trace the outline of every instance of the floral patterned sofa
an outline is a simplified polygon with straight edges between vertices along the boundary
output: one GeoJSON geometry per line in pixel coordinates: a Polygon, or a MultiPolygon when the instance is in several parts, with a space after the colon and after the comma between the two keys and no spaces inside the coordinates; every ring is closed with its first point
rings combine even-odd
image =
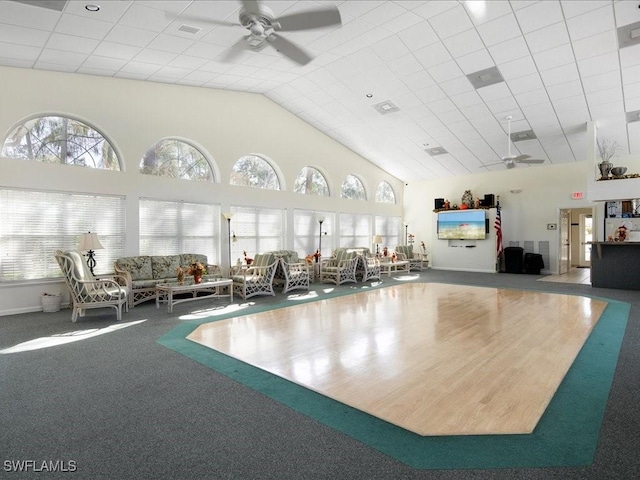
{"type": "Polygon", "coordinates": [[[200,262],[207,267],[207,276],[217,276],[222,277],[220,266],[208,264],[207,256],[200,254],[180,254],[178,255],[142,256],[125,257],[117,259],[114,265],[114,271],[119,275],[125,278],[126,284],[129,294],[129,305],[132,307],[145,301],[155,298],[155,284],[173,281],[177,281],[177,270],[179,266],[185,268],[195,262],[200,262]]]}

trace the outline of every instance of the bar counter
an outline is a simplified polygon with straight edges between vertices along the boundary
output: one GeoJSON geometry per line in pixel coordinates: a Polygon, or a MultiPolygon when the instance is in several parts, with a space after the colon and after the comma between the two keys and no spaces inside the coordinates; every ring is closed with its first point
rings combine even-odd
{"type": "Polygon", "coordinates": [[[590,275],[592,287],[634,290],[640,290],[640,242],[593,242],[591,253],[591,271],[590,275]]]}

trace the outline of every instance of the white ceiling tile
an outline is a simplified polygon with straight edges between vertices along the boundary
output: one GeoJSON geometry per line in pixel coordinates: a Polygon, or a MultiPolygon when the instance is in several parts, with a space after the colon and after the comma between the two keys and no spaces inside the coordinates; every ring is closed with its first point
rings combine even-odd
{"type": "Polygon", "coordinates": [[[139,53],[142,49],[138,47],[116,44],[109,42],[101,42],[92,53],[95,55],[126,60],[130,60],[139,53]]]}
{"type": "Polygon", "coordinates": [[[412,54],[409,54],[387,63],[388,67],[400,77],[417,72],[423,70],[422,66],[415,58],[412,54]]]}
{"type": "Polygon", "coordinates": [[[92,39],[78,37],[59,33],[53,33],[47,43],[47,48],[87,54],[92,52],[100,42],[92,39]]]}
{"type": "Polygon", "coordinates": [[[162,32],[173,20],[171,16],[167,16],[163,11],[147,7],[138,2],[131,5],[123,15],[119,21],[119,24],[136,28],[141,28],[155,32],[162,32]]]}
{"type": "Polygon", "coordinates": [[[619,58],[616,50],[615,51],[592,57],[587,58],[578,61],[578,67],[582,76],[587,77],[594,75],[598,75],[606,72],[615,71],[620,69],[619,58]]]}
{"type": "Polygon", "coordinates": [[[504,79],[508,82],[514,79],[532,74],[538,71],[531,56],[527,56],[503,64],[497,65],[504,79]]]}
{"type": "Polygon", "coordinates": [[[429,74],[437,83],[442,82],[456,78],[464,75],[458,66],[455,61],[450,61],[430,68],[427,70],[429,74]]]}
{"type": "MultiPolygon", "coordinates": [[[[470,29],[474,27],[464,7],[456,2],[454,2],[455,6],[437,15],[433,16],[428,19],[429,23],[441,39],[444,39],[470,29]]],[[[417,10],[416,13],[420,14],[417,10]]]]}
{"type": "Polygon", "coordinates": [[[546,70],[570,63],[574,63],[575,61],[573,50],[569,44],[565,44],[548,50],[533,54],[533,57],[537,66],[540,71],[546,70]]]}
{"type": "MultiPolygon", "coordinates": [[[[122,67],[121,72],[147,76],[152,75],[157,72],[160,67],[161,66],[152,64],[134,61],[128,63],[122,67]]],[[[211,79],[214,75],[213,73],[205,72],[193,72],[191,75],[193,79],[200,79],[203,81],[207,81],[211,79]]]]}
{"type": "Polygon", "coordinates": [[[455,58],[460,57],[484,48],[480,37],[475,29],[472,28],[465,31],[451,36],[443,40],[443,42],[450,54],[455,58]]]}
{"type": "Polygon", "coordinates": [[[411,12],[405,12],[399,16],[386,22],[382,28],[397,33],[419,23],[425,21],[420,17],[411,12]]]}
{"type": "Polygon", "coordinates": [[[38,57],[41,51],[38,47],[29,46],[25,46],[2,42],[0,42],[0,57],[7,59],[24,59],[28,61],[35,61],[38,57]]]}
{"type": "Polygon", "coordinates": [[[382,4],[364,14],[359,16],[360,20],[376,26],[383,26],[388,21],[393,19],[406,12],[406,9],[391,2],[383,2],[382,4]]]}
{"type": "Polygon", "coordinates": [[[597,119],[609,117],[624,111],[625,110],[623,101],[615,101],[617,102],[603,103],[596,105],[590,106],[589,108],[592,118],[597,120],[597,119]]]}
{"type": "MultiPolygon", "coordinates": [[[[426,46],[430,45],[439,41],[439,37],[428,23],[424,21],[401,31],[397,34],[407,47],[413,51],[415,51],[426,46]]],[[[348,2],[351,3],[360,3],[358,2],[348,2]]]]}
{"type": "Polygon", "coordinates": [[[85,61],[82,67],[85,69],[91,69],[104,70],[115,71],[119,70],[126,64],[126,60],[105,57],[93,56],[89,56],[85,61]]]}
{"type": "Polygon", "coordinates": [[[567,20],[567,26],[572,40],[575,41],[602,33],[608,30],[612,30],[616,28],[612,4],[606,6],[574,17],[567,20]]]}
{"type": "Polygon", "coordinates": [[[470,5],[465,2],[465,6],[469,12],[469,15],[472,21],[476,25],[480,25],[489,22],[498,18],[512,13],[511,7],[509,2],[488,1],[490,2],[475,2],[478,3],[482,3],[485,5],[480,5],[479,12],[475,13],[475,14],[471,12],[470,5]]]}
{"type": "Polygon", "coordinates": [[[156,50],[148,49],[143,49],[133,60],[141,62],[162,65],[167,64],[173,60],[176,56],[176,54],[156,50]]]}
{"type": "Polygon", "coordinates": [[[448,51],[442,43],[438,43],[422,48],[414,52],[415,58],[426,68],[441,64],[450,61],[452,58],[448,51]]]}
{"type": "Polygon", "coordinates": [[[540,76],[537,72],[531,74],[516,78],[510,80],[506,82],[509,87],[514,94],[525,93],[523,92],[531,91],[545,87],[540,76]]]}
{"type": "Polygon", "coordinates": [[[613,88],[587,93],[586,96],[589,107],[596,105],[604,104],[614,102],[620,102],[621,105],[623,101],[623,94],[622,87],[618,86],[613,88]]]}
{"type": "Polygon", "coordinates": [[[490,46],[488,49],[496,64],[505,63],[529,55],[529,49],[523,37],[518,37],[490,46]]]}
{"type": "Polygon", "coordinates": [[[61,16],[60,12],[51,9],[43,8],[37,8],[30,5],[14,2],[5,1],[0,3],[0,16],[3,24],[27,27],[48,31],[53,29],[61,16]]]}
{"type": "Polygon", "coordinates": [[[182,78],[189,73],[189,69],[184,69],[172,67],[162,67],[154,74],[157,76],[161,76],[161,77],[178,79],[182,78]]]}
{"type": "Polygon", "coordinates": [[[194,41],[185,39],[179,37],[163,34],[157,36],[149,43],[147,48],[174,53],[182,53],[195,43],[194,41]]]}
{"type": "Polygon", "coordinates": [[[441,82],[440,86],[447,95],[451,97],[455,95],[462,94],[470,92],[475,92],[474,88],[466,77],[457,77],[452,80],[441,82]]]}
{"type": "Polygon", "coordinates": [[[497,44],[516,37],[520,36],[522,33],[514,15],[508,14],[482,24],[477,27],[479,33],[484,42],[487,47],[497,44]]]}
{"type": "Polygon", "coordinates": [[[459,128],[463,128],[461,124],[463,123],[469,125],[470,128],[474,128],[464,119],[464,116],[456,109],[452,109],[440,113],[439,116],[444,123],[446,124],[451,131],[454,131],[454,124],[459,128]]]}
{"type": "MultiPolygon", "coordinates": [[[[182,55],[177,57],[169,63],[169,66],[180,68],[185,68],[190,70],[196,70],[202,66],[207,63],[207,59],[202,58],[198,57],[193,57],[185,55],[182,55]]],[[[264,79],[263,77],[259,76],[254,73],[253,76],[260,79],[264,79]]],[[[272,73],[275,75],[275,72],[272,73]]]]}
{"type": "Polygon", "coordinates": [[[576,64],[572,63],[544,71],[539,73],[544,83],[547,87],[569,81],[578,80],[579,78],[578,70],[576,64]]]}
{"type": "Polygon", "coordinates": [[[640,64],[640,44],[624,48],[619,50],[621,66],[624,68],[634,66],[640,64]]]}
{"type": "Polygon", "coordinates": [[[372,46],[372,50],[383,60],[386,62],[405,56],[410,53],[409,49],[406,46],[397,36],[390,36],[378,42],[372,46]]]}
{"type": "Polygon", "coordinates": [[[495,66],[493,59],[486,50],[483,49],[455,59],[458,65],[465,75],[469,74],[495,66]]]}
{"type": "Polygon", "coordinates": [[[528,33],[548,26],[555,23],[563,21],[563,16],[560,4],[557,0],[548,0],[537,2],[516,11],[516,17],[523,32],[528,33]]]}
{"type": "Polygon", "coordinates": [[[427,87],[416,91],[416,95],[424,102],[428,104],[446,97],[446,95],[442,89],[436,85],[432,85],[434,86],[427,87]]]}
{"type": "Polygon", "coordinates": [[[196,42],[190,47],[186,49],[183,53],[185,55],[207,59],[211,60],[222,54],[224,52],[226,52],[226,48],[221,46],[200,42],[196,42]]]}
{"type": "Polygon", "coordinates": [[[554,101],[579,95],[583,95],[582,83],[578,80],[571,80],[573,81],[565,82],[549,86],[547,88],[548,95],[551,100],[554,101]]]}
{"type": "Polygon", "coordinates": [[[564,14],[566,18],[571,18],[605,6],[611,4],[610,0],[602,0],[600,1],[596,0],[584,1],[566,0],[562,0],[561,4],[564,14]]]}
{"type": "Polygon", "coordinates": [[[56,32],[61,33],[94,39],[102,40],[112,27],[113,24],[106,22],[86,18],[74,15],[67,14],[62,16],[62,17],[55,27],[56,32]]]}
{"type": "Polygon", "coordinates": [[[460,111],[464,114],[466,118],[471,119],[485,118],[491,116],[491,113],[488,108],[484,103],[473,104],[468,106],[460,107],[460,111]]]}
{"type": "Polygon", "coordinates": [[[416,91],[430,86],[435,85],[434,80],[430,77],[428,73],[423,71],[420,71],[413,74],[403,77],[402,80],[408,87],[416,91]]]}
{"type": "Polygon", "coordinates": [[[635,66],[622,69],[622,78],[625,86],[629,84],[637,83],[640,76],[640,64],[635,66]]]}
{"type": "MultiPolygon", "coordinates": [[[[37,61],[33,67],[33,68],[38,69],[51,71],[55,71],[71,73],[75,73],[80,71],[76,67],[71,65],[55,64],[48,63],[40,61],[37,61]]],[[[30,66],[24,68],[31,68],[31,64],[30,66]]]]}
{"type": "Polygon", "coordinates": [[[0,42],[20,44],[27,46],[42,47],[46,44],[50,34],[46,31],[24,27],[5,24],[0,23],[0,42]]]}
{"type": "Polygon", "coordinates": [[[536,53],[569,43],[570,41],[568,32],[565,23],[560,22],[532,32],[525,35],[526,41],[532,53],[536,53]]]}
{"type": "Polygon", "coordinates": [[[37,61],[52,64],[68,65],[76,68],[80,67],[87,58],[87,55],[82,53],[69,52],[49,49],[44,49],[40,55],[37,61]]]}
{"type": "Polygon", "coordinates": [[[521,107],[543,103],[549,101],[549,97],[546,90],[544,88],[540,88],[535,90],[523,92],[515,95],[515,99],[521,107]]]}
{"type": "Polygon", "coordinates": [[[353,2],[344,2],[340,6],[340,12],[344,15],[355,17],[359,17],[376,8],[384,3],[382,0],[375,0],[377,1],[353,2]]]}
{"type": "Polygon", "coordinates": [[[575,56],[578,60],[585,59],[591,57],[596,56],[610,52],[617,51],[618,45],[617,36],[615,30],[610,30],[608,31],[573,42],[573,48],[575,56]]]}
{"type": "MultiPolygon", "coordinates": [[[[627,101],[631,99],[640,97],[640,81],[637,82],[632,84],[628,84],[624,86],[624,92],[625,100],[628,100],[627,101]]],[[[631,111],[636,110],[635,108],[632,108],[631,111]]]]}
{"type": "Polygon", "coordinates": [[[420,2],[420,5],[413,9],[414,13],[426,19],[436,16],[452,8],[460,6],[458,2],[450,0],[439,0],[437,1],[420,2]]]}
{"type": "Polygon", "coordinates": [[[499,114],[504,111],[506,117],[511,111],[519,109],[518,105],[514,97],[504,97],[499,99],[489,100],[486,102],[488,107],[493,114],[499,114]]]}
{"type": "Polygon", "coordinates": [[[450,96],[451,99],[456,105],[460,109],[474,105],[481,104],[483,101],[481,97],[477,93],[474,89],[470,91],[465,93],[450,96]]]}
{"type": "Polygon", "coordinates": [[[75,73],[90,75],[102,76],[111,77],[115,76],[118,72],[118,69],[98,68],[80,67],[82,68],[77,69],[75,73]]]}
{"type": "Polygon", "coordinates": [[[493,100],[507,97],[511,97],[511,92],[505,83],[501,81],[501,83],[494,84],[489,86],[478,89],[477,92],[483,99],[485,102],[493,100]]]}
{"type": "Polygon", "coordinates": [[[633,1],[619,1],[614,3],[614,7],[616,24],[617,27],[628,25],[640,21],[640,9],[637,2],[633,1]]]}
{"type": "Polygon", "coordinates": [[[601,74],[582,78],[583,87],[585,92],[591,92],[603,89],[611,88],[621,84],[621,74],[620,70],[614,70],[601,74]]]}
{"type": "Polygon", "coordinates": [[[116,43],[141,47],[145,47],[154,39],[157,34],[154,32],[137,28],[130,27],[122,25],[115,25],[111,31],[105,36],[104,40],[116,43]]]}

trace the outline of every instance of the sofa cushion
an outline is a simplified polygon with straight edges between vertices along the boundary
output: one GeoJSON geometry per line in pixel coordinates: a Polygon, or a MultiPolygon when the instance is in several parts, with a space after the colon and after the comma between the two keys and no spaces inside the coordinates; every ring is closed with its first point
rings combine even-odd
{"type": "Polygon", "coordinates": [[[195,262],[199,262],[206,266],[208,263],[208,259],[206,255],[200,254],[192,254],[186,253],[180,255],[180,266],[186,267],[190,265],[195,262]]]}
{"type": "MultiPolygon", "coordinates": [[[[130,273],[132,281],[149,279],[153,278],[151,256],[134,256],[132,257],[124,257],[116,260],[116,265],[122,270],[124,270],[130,273]]],[[[175,276],[175,272],[171,276],[175,276]]]]}
{"type": "Polygon", "coordinates": [[[179,255],[164,255],[160,256],[151,256],[152,268],[152,279],[162,279],[176,277],[178,267],[180,266],[181,256],[179,255]]]}

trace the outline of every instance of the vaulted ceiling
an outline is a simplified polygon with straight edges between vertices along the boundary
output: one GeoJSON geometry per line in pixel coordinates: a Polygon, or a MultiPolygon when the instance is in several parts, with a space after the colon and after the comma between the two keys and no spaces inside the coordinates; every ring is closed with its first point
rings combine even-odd
{"type": "Polygon", "coordinates": [[[0,2],[0,65],[261,93],[402,181],[432,179],[507,168],[502,159],[507,153],[526,154],[544,163],[517,163],[517,169],[586,160],[587,122],[596,121],[599,136],[618,143],[620,154],[640,154],[640,1],[631,1],[365,1],[256,1],[30,0],[0,2]],[[239,22],[240,11],[266,7],[268,19],[289,19],[292,31],[277,32],[278,42],[253,50],[240,39],[250,33],[239,22]],[[342,24],[298,31],[305,21],[295,14],[338,7],[342,24]],[[510,128],[513,135],[511,145],[505,132],[510,128]]]}

